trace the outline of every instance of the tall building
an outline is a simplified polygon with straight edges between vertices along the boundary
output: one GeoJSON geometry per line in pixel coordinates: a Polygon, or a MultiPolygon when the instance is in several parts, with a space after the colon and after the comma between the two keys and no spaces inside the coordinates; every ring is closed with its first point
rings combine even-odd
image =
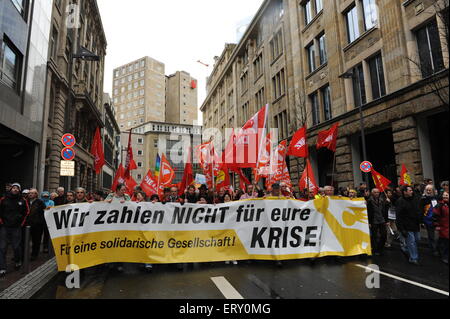
{"type": "Polygon", "coordinates": [[[54,190],[59,186],[65,186],[67,190],[80,186],[90,191],[94,191],[100,187],[100,176],[95,175],[94,164],[94,158],[90,152],[95,132],[97,127],[104,128],[104,123],[102,117],[104,105],[103,100],[103,92],[104,66],[107,43],[100,14],[96,0],[89,0],[74,2],[70,0],[53,1],[51,20],[50,42],[47,69],[46,108],[44,123],[47,150],[45,158],[45,189],[54,190]],[[71,133],[75,136],[77,143],[74,149],[76,153],[75,162],[75,177],[60,177],[61,152],[63,148],[61,138],[66,133],[71,133]],[[78,58],[82,47],[88,50],[98,57],[98,61],[78,58]]]}
{"type": "Polygon", "coordinates": [[[25,187],[41,187],[43,179],[40,173],[44,168],[40,159],[45,150],[45,138],[43,142],[44,105],[46,78],[46,68],[51,20],[52,0],[34,0],[0,0],[0,154],[0,184],[2,188],[5,182],[19,182],[25,187]]]}
{"type": "Polygon", "coordinates": [[[166,117],[165,121],[169,123],[177,123],[187,125],[194,125],[198,120],[198,97],[197,80],[191,77],[189,73],[183,71],[179,71],[174,74],[166,77],[166,117]]]}
{"type": "MultiPolygon", "coordinates": [[[[151,121],[137,127],[133,129],[132,138],[132,143],[134,159],[138,167],[137,170],[132,171],[132,175],[138,184],[142,182],[150,168],[154,173],[157,155],[165,155],[175,172],[174,184],[181,182],[183,177],[186,157],[188,156],[187,151],[190,146],[194,148],[201,144],[202,132],[202,127],[195,125],[188,125],[176,123],[167,123],[151,121]]],[[[121,142],[123,147],[128,145],[129,133],[122,133],[122,138],[121,142]]],[[[122,151],[122,162],[124,162],[127,154],[126,147],[122,151]]],[[[193,168],[194,172],[200,172],[200,168],[198,164],[193,164],[193,168]]]]}
{"type": "Polygon", "coordinates": [[[137,126],[149,121],[165,121],[165,95],[166,89],[165,66],[163,63],[149,57],[145,57],[114,69],[113,74],[113,100],[117,113],[117,119],[119,126],[122,131],[128,131],[137,126]]]}
{"type": "Polygon", "coordinates": [[[105,125],[102,133],[102,138],[104,149],[105,164],[102,169],[100,188],[106,191],[111,189],[114,177],[120,162],[120,149],[121,151],[120,135],[121,131],[116,120],[115,108],[112,102],[109,94],[104,94],[103,99],[103,103],[104,105],[102,117],[105,125]]]}
{"type": "MultiPolygon", "coordinates": [[[[425,177],[437,181],[448,180],[449,144],[441,138],[449,125],[448,92],[448,1],[412,0],[408,1],[371,0],[325,1],[321,0],[265,0],[238,45],[227,45],[207,82],[208,95],[201,107],[204,119],[204,129],[217,128],[222,132],[228,127],[240,127],[259,109],[266,104],[270,105],[269,127],[279,129],[279,140],[290,139],[296,130],[306,124],[308,128],[308,143],[315,175],[322,186],[334,182],[336,186],[357,186],[365,177],[358,167],[363,159],[371,161],[377,170],[396,184],[403,164],[407,166],[414,182],[422,182],[425,177]],[[315,150],[318,132],[328,129],[338,121],[340,125],[336,154],[325,149],[315,150]],[[362,144],[362,128],[365,133],[365,150],[362,144]]],[[[287,161],[295,184],[303,169],[304,159],[289,158],[287,161]]],[[[223,145],[229,137],[222,136],[223,145]]]]}

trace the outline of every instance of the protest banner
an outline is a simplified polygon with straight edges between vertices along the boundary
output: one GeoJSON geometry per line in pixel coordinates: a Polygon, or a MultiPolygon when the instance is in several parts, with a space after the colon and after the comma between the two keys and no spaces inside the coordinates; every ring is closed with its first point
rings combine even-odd
{"type": "Polygon", "coordinates": [[[138,263],[167,263],[208,262],[232,260],[285,260],[329,256],[352,256],[362,254],[371,254],[370,240],[366,204],[363,199],[350,200],[338,197],[325,197],[314,201],[306,202],[276,198],[241,201],[217,205],[204,205],[168,203],[164,205],[160,203],[84,203],[56,207],[46,212],[45,216],[52,240],[59,271],[65,271],[68,265],[76,265],[81,269],[105,263],[121,262],[138,263]]]}

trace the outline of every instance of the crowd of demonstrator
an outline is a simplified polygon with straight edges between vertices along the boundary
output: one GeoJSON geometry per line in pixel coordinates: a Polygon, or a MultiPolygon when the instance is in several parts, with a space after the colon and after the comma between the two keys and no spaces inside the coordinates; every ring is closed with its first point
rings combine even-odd
{"type": "MultiPolygon", "coordinates": [[[[422,226],[426,230],[429,246],[434,256],[438,257],[448,265],[449,228],[449,212],[448,208],[449,192],[448,181],[441,183],[438,191],[429,178],[424,183],[411,186],[398,187],[381,192],[377,188],[369,190],[365,183],[361,183],[358,189],[340,188],[338,192],[331,186],[320,187],[318,194],[312,190],[294,194],[285,183],[273,184],[269,191],[256,185],[247,185],[245,190],[221,190],[217,192],[209,190],[205,184],[198,188],[192,185],[187,188],[180,197],[178,187],[166,188],[162,197],[155,195],[148,197],[139,186],[135,188],[132,196],[127,194],[127,187],[119,184],[113,192],[106,194],[101,191],[90,193],[80,187],[73,191],[67,191],[62,187],[58,188],[55,193],[43,192],[40,195],[36,189],[23,190],[18,183],[6,184],[4,196],[0,198],[0,278],[6,275],[6,255],[8,243],[14,251],[15,270],[21,269],[24,252],[23,235],[25,226],[31,226],[31,260],[37,259],[43,242],[44,253],[48,253],[49,235],[45,222],[44,211],[53,207],[67,204],[101,202],[160,202],[165,203],[169,202],[199,204],[218,204],[247,199],[275,197],[307,201],[326,196],[338,196],[352,198],[366,198],[373,254],[382,255],[385,248],[390,248],[395,240],[400,243],[401,250],[411,264],[419,265],[418,243],[422,226]],[[437,231],[439,236],[435,237],[437,231]]],[[[147,264],[146,269],[152,269],[151,265],[147,264]]]]}

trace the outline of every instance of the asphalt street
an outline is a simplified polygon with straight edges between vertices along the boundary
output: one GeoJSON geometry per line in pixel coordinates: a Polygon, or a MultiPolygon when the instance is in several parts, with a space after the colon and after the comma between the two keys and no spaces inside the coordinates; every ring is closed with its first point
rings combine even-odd
{"type": "Polygon", "coordinates": [[[124,272],[120,273],[110,266],[104,265],[82,271],[80,289],[68,289],[65,285],[67,275],[63,272],[35,295],[34,299],[178,299],[184,300],[229,299],[435,299],[448,298],[449,284],[449,267],[434,256],[425,247],[420,248],[421,258],[421,266],[410,265],[397,247],[385,251],[383,256],[363,258],[359,257],[343,258],[326,257],[315,261],[305,260],[284,261],[281,266],[271,261],[241,261],[236,265],[227,265],[223,262],[217,263],[186,264],[183,270],[177,269],[176,265],[155,265],[152,272],[146,272],[140,264],[125,264],[124,272]],[[379,286],[369,290],[365,282],[375,283],[376,276],[374,272],[367,272],[367,266],[376,264],[379,286]]]}

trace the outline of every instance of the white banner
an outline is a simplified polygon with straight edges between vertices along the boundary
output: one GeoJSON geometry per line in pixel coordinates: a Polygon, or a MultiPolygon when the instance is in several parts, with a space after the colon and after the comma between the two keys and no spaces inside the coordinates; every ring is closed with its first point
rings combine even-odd
{"type": "Polygon", "coordinates": [[[347,256],[362,254],[371,254],[370,240],[365,201],[361,199],[355,200],[336,198],[319,199],[307,202],[274,198],[234,202],[217,205],[142,203],[127,202],[123,204],[113,203],[76,204],[58,207],[46,212],[46,219],[55,250],[59,268],[62,272],[70,264],[76,264],[80,269],[109,262],[156,263],[201,262],[256,259],[265,260],[280,260],[318,257],[330,255],[347,256]]]}

